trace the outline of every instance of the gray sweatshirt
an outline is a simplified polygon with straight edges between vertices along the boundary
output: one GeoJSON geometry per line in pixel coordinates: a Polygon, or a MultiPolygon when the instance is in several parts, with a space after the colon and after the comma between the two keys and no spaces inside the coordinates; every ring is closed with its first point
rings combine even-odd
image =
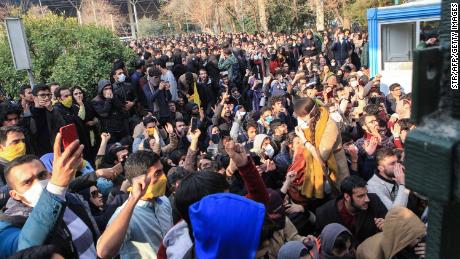
{"type": "Polygon", "coordinates": [[[382,177],[376,172],[371,179],[368,180],[367,185],[368,192],[377,194],[381,200],[388,210],[395,206],[400,206],[407,207],[408,198],[409,194],[409,190],[405,188],[405,185],[400,185],[393,181],[388,180],[382,177]]]}

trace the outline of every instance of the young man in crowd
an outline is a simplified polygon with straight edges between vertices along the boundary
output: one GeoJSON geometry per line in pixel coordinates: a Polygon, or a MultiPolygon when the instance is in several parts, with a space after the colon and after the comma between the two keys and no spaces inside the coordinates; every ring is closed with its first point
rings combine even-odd
{"type": "MultiPolygon", "coordinates": [[[[409,190],[405,186],[404,168],[400,164],[404,159],[404,144],[407,134],[415,125],[409,121],[411,97],[400,93],[401,84],[393,84],[387,97],[380,90],[380,77],[370,78],[367,68],[358,71],[361,40],[338,28],[335,39],[321,44],[312,30],[291,35],[280,33],[251,34],[241,33],[215,35],[195,34],[134,40],[128,45],[139,57],[134,64],[134,72],[118,59],[107,73],[109,80],[100,80],[90,104],[75,108],[69,85],[56,86],[56,92],[45,85],[20,88],[22,111],[18,113],[5,102],[0,105],[0,123],[8,128],[0,128],[0,162],[6,169],[0,193],[4,214],[0,219],[0,257],[7,257],[20,249],[44,245],[58,245],[64,249],[65,258],[103,257],[193,258],[213,249],[211,257],[227,258],[235,251],[245,258],[274,258],[283,244],[297,237],[283,232],[286,226],[303,236],[321,233],[318,252],[324,257],[352,257],[352,250],[365,239],[381,231],[387,209],[407,204],[409,190]],[[80,150],[71,145],[62,152],[54,150],[55,166],[49,183],[45,182],[49,177],[38,160],[24,154],[42,155],[51,152],[59,128],[67,123],[78,123],[86,117],[82,111],[96,118],[93,132],[87,138],[92,146],[100,145],[98,154],[82,163],[80,150]],[[83,207],[89,208],[93,215],[99,215],[102,209],[74,200],[75,184],[70,184],[73,165],[79,168],[97,168],[96,173],[75,176],[79,186],[103,193],[103,200],[109,203],[120,190],[129,190],[129,199],[116,210],[101,237],[92,226],[93,218],[83,207]],[[106,181],[95,181],[101,170],[117,171],[106,181]],[[242,219],[245,210],[256,210],[251,222],[242,219]],[[250,222],[252,227],[235,229],[232,224],[250,222]],[[215,234],[200,226],[206,223],[212,224],[215,234]],[[33,145],[22,145],[29,137],[33,145]],[[293,224],[284,225],[286,215],[293,224]],[[251,203],[235,194],[253,199],[251,203]],[[229,226],[218,223],[225,218],[229,226]],[[260,217],[265,206],[265,217],[260,217]],[[230,191],[234,194],[216,194],[230,191]]],[[[419,217],[427,207],[422,200],[414,210],[419,217]]],[[[87,127],[77,127],[81,145],[88,146],[82,138],[87,127]]],[[[82,93],[92,93],[89,85],[82,85],[82,93]]],[[[322,33],[325,38],[331,37],[335,31],[329,30],[322,33]]],[[[314,250],[308,245],[308,254],[315,259],[314,250]]],[[[297,246],[299,254],[306,250],[297,246]]]]}
{"type": "Polygon", "coordinates": [[[338,223],[343,225],[349,229],[353,235],[353,244],[355,247],[369,237],[381,231],[384,223],[384,219],[387,209],[376,194],[368,193],[365,181],[357,176],[349,176],[343,180],[340,187],[341,195],[339,198],[331,200],[316,210],[316,222],[317,230],[320,231],[329,223],[338,223]]]}
{"type": "Polygon", "coordinates": [[[405,186],[405,178],[404,167],[399,163],[395,152],[389,148],[381,148],[376,153],[377,170],[373,177],[367,182],[367,188],[370,193],[374,193],[379,196],[380,199],[389,211],[393,206],[399,206],[406,207],[407,205],[409,194],[409,190],[405,186]]]}

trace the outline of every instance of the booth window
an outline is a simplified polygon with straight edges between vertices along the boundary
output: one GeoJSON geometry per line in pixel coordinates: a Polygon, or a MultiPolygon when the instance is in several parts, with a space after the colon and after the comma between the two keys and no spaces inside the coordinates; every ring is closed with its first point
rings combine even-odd
{"type": "Polygon", "coordinates": [[[382,24],[382,45],[382,64],[385,64],[385,62],[411,62],[413,57],[412,51],[415,46],[415,40],[416,22],[407,22],[409,23],[404,23],[382,24]]]}

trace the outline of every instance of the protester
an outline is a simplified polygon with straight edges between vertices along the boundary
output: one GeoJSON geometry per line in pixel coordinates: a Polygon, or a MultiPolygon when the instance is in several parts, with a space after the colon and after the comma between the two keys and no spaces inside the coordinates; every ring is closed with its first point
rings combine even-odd
{"type": "MultiPolygon", "coordinates": [[[[293,34],[277,33],[239,33],[212,35],[206,33],[132,39],[126,44],[137,58],[125,64],[123,60],[114,60],[110,71],[91,86],[54,83],[21,86],[16,104],[4,100],[0,105],[0,186],[0,202],[3,214],[0,218],[0,257],[25,256],[31,251],[61,254],[65,258],[87,257],[155,258],[354,258],[355,248],[359,246],[358,257],[371,250],[385,258],[407,252],[412,256],[424,254],[421,231],[403,231],[410,240],[393,231],[410,215],[403,211],[386,213],[402,206],[411,208],[420,216],[427,211],[427,201],[405,186],[404,149],[408,134],[417,125],[411,121],[411,94],[402,92],[402,84],[396,83],[390,86],[390,93],[381,92],[381,75],[370,77],[367,34],[340,28],[329,28],[322,32],[307,30],[293,34]],[[58,134],[61,127],[70,123],[76,124],[79,141],[60,152],[63,137],[58,134]],[[388,234],[397,241],[390,248],[385,240],[388,234]],[[23,177],[31,175],[28,183],[21,185],[23,177]]],[[[410,223],[419,219],[411,213],[410,223]]]]}
{"type": "Polygon", "coordinates": [[[321,231],[324,227],[330,223],[337,223],[341,224],[351,231],[353,235],[353,246],[355,247],[369,237],[381,231],[384,224],[384,218],[387,211],[386,207],[375,194],[368,193],[365,181],[357,176],[349,176],[343,180],[340,187],[341,193],[341,197],[327,202],[327,203],[317,209],[316,218],[317,231],[321,231]]]}
{"type": "Polygon", "coordinates": [[[389,258],[425,258],[425,244],[423,240],[426,234],[426,228],[422,221],[412,212],[408,209],[397,206],[390,210],[389,211],[385,218],[385,223],[383,227],[383,232],[377,234],[367,239],[358,247],[356,257],[357,259],[376,258],[374,259],[389,258]]]}
{"type": "Polygon", "coordinates": [[[402,206],[406,208],[410,191],[405,188],[405,176],[403,166],[398,163],[398,159],[394,151],[388,148],[383,148],[378,150],[376,156],[378,170],[374,175],[367,183],[368,192],[377,194],[388,210],[395,206],[402,206]]]}

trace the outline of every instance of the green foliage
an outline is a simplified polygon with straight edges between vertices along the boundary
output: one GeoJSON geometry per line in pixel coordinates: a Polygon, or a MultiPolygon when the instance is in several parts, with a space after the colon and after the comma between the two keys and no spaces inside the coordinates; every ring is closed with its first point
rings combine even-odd
{"type": "Polygon", "coordinates": [[[367,9],[375,7],[380,7],[389,5],[393,4],[391,0],[355,0],[350,4],[344,7],[344,12],[345,16],[348,16],[351,21],[360,25],[361,26],[367,27],[367,9]]]}
{"type": "Polygon", "coordinates": [[[268,26],[270,31],[289,33],[293,32],[300,31],[305,28],[304,23],[311,24],[315,24],[315,17],[312,11],[308,6],[308,0],[297,0],[297,8],[293,6],[291,0],[267,0],[268,22],[268,26]]]}
{"type": "Polygon", "coordinates": [[[139,29],[138,36],[141,37],[155,36],[167,34],[169,33],[168,28],[168,24],[159,19],[155,20],[151,20],[153,19],[146,17],[142,17],[144,18],[139,19],[139,29]]]}
{"type": "MultiPolygon", "coordinates": [[[[94,93],[95,86],[100,78],[108,79],[112,63],[116,58],[122,58],[127,65],[135,58],[134,53],[123,45],[117,37],[108,29],[91,25],[80,26],[74,18],[66,18],[50,13],[39,17],[29,14],[22,17],[26,30],[33,67],[32,67],[35,83],[42,82],[57,82],[62,85],[69,86],[79,85],[88,93],[94,93]]],[[[10,95],[17,96],[18,90],[21,84],[28,83],[27,73],[23,71],[15,71],[5,31],[1,29],[0,34],[0,76],[0,83],[10,95]]]]}

